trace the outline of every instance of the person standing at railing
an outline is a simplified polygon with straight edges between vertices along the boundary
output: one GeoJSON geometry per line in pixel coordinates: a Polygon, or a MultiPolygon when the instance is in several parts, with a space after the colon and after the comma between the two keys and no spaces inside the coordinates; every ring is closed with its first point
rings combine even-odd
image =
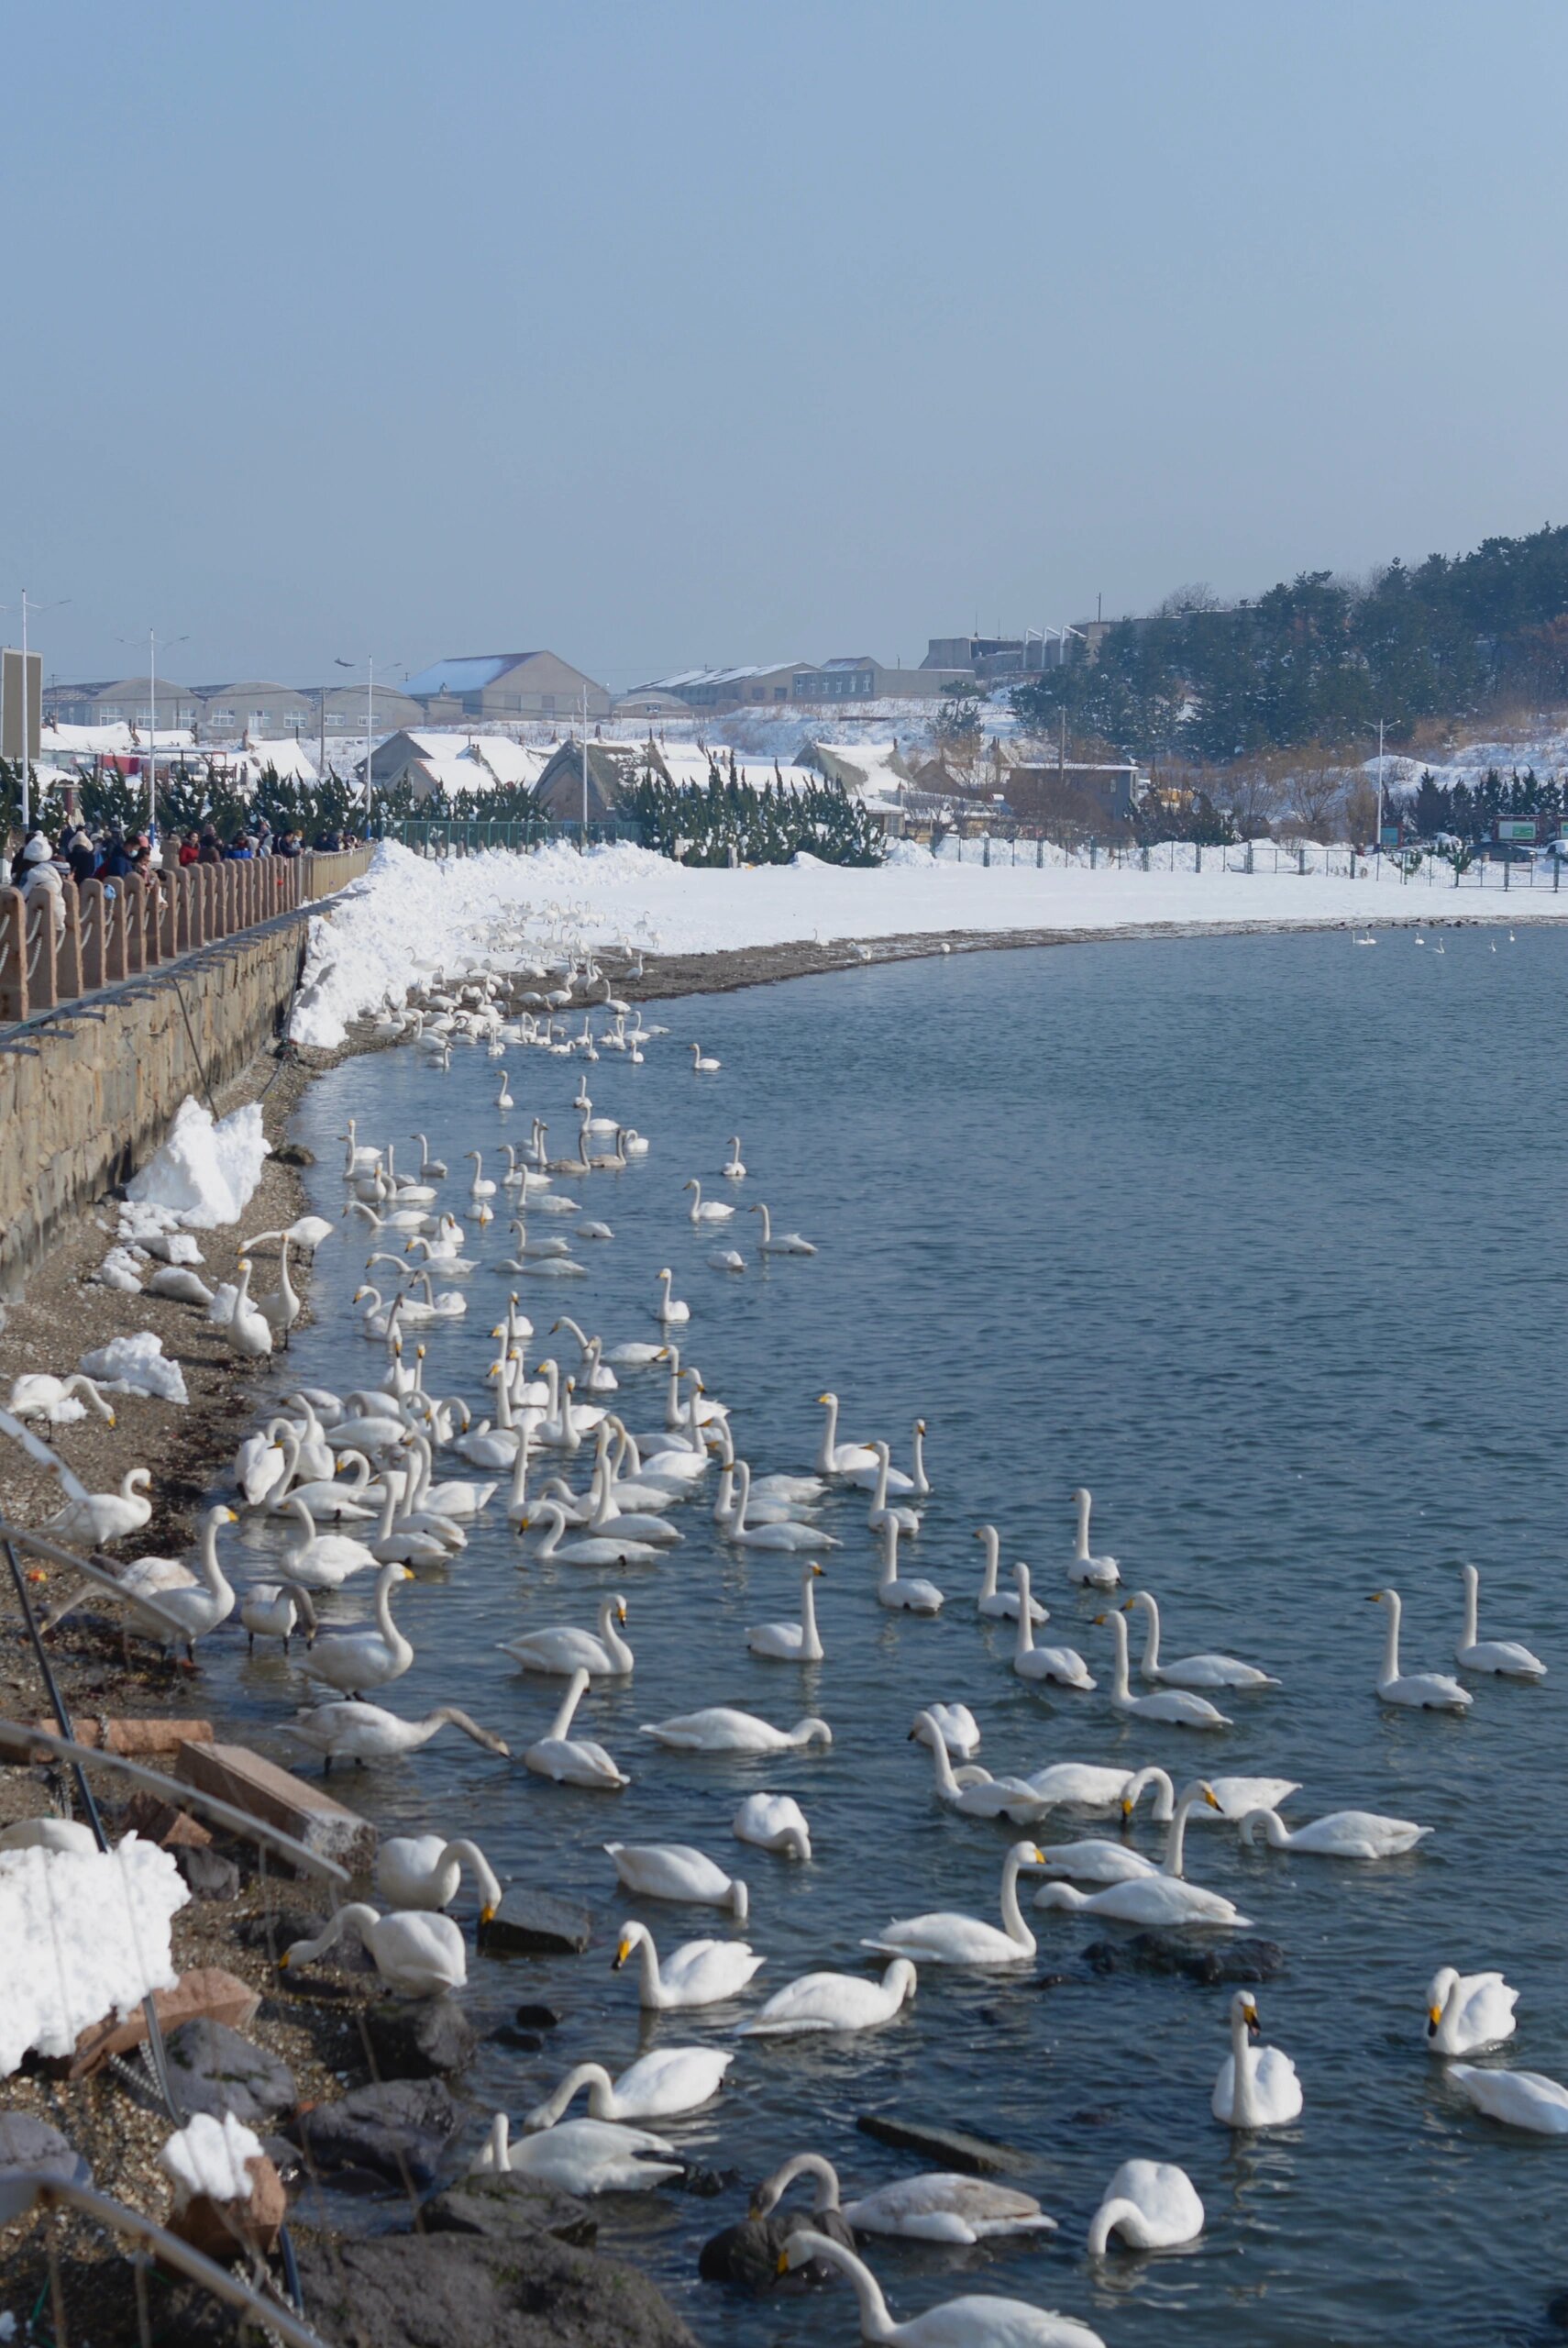
{"type": "Polygon", "coordinates": [[[56,947],[64,935],[66,917],[61,871],[54,862],[50,843],[42,833],[35,833],[27,842],[21,853],[19,886],[30,907],[40,896],[50,900],[56,947]]]}
{"type": "Polygon", "coordinates": [[[215,831],[210,825],[204,827],[199,836],[198,864],[215,866],[223,861],[223,852],[215,831]]]}
{"type": "Polygon", "coordinates": [[[287,828],[278,836],[274,845],[274,854],[285,858],[297,858],[301,853],[301,842],[299,834],[292,828],[287,828]]]}
{"type": "Polygon", "coordinates": [[[200,861],[201,843],[199,834],[193,830],[187,832],[181,843],[178,854],[178,862],[181,869],[187,869],[200,861]]]}
{"type": "Polygon", "coordinates": [[[79,826],[70,837],[67,847],[71,878],[79,887],[97,875],[98,850],[86,828],[79,826]]]}

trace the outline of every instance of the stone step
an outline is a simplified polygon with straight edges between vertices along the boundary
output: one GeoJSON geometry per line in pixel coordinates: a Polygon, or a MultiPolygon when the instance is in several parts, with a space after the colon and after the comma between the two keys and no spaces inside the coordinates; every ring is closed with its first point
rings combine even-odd
{"type": "Polygon", "coordinates": [[[182,1745],[177,1775],[193,1789],[222,1800],[259,1821],[287,1833],[318,1857],[334,1861],[353,1872],[371,1866],[379,1839],[374,1826],[323,1791],[246,1747],[207,1741],[182,1745]]]}

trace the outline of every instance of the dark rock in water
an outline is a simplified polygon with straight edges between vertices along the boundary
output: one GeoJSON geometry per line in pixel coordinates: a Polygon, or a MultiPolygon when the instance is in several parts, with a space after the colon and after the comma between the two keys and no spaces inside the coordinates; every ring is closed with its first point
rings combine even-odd
{"type": "Polygon", "coordinates": [[[726,2284],[759,2296],[778,2289],[809,2289],[840,2279],[836,2269],[822,2259],[813,2259],[785,2276],[778,2273],[778,2262],[790,2235],[806,2230],[821,2232],[852,2249],[855,2245],[854,2235],[839,2210],[814,2215],[799,2209],[776,2210],[760,2219],[749,2218],[727,2228],[705,2243],[699,2256],[699,2271],[703,2279],[726,2284]]]}
{"type": "Polygon", "coordinates": [[[298,2099],[294,2075],[282,2059],[220,2021],[196,2018],[179,2026],[165,2040],[174,2095],[189,2114],[204,2113],[218,2118],[229,2111],[245,2125],[256,2128],[294,2107],[298,2099]]]}
{"type": "Polygon", "coordinates": [[[180,1844],[174,1848],[173,1855],[180,1873],[193,1892],[201,1899],[228,1899],[237,1896],[241,1885],[240,1870],[236,1861],[210,1849],[195,1845],[180,1844]]]}
{"type": "Polygon", "coordinates": [[[1022,2167],[1024,2156],[1013,2147],[964,2132],[880,2114],[861,2114],[856,2119],[856,2129],[889,2145],[930,2158],[939,2167],[978,2176],[1022,2167]]]}
{"type": "Polygon", "coordinates": [[[1097,1940],[1084,1951],[1084,1960],[1094,1972],[1103,1975],[1131,1971],[1186,1977],[1208,1986],[1223,1983],[1254,1984],[1270,1980],[1285,1969],[1286,1956],[1278,1944],[1262,1938],[1233,1940],[1216,1945],[1202,1945],[1168,1931],[1139,1932],[1124,1941],[1097,1940]]]}
{"type": "Polygon", "coordinates": [[[597,2219],[590,2208],[573,2196],[542,2181],[518,2173],[478,2173],[423,2204],[420,2222],[427,2232],[469,2234],[503,2240],[543,2233],[580,2249],[592,2249],[597,2237],[597,2219]]]}
{"type": "Polygon", "coordinates": [[[480,1931],[480,1946],[489,1955],[581,1954],[588,1949],[592,1935],[589,1911],[547,1893],[516,1887],[506,1892],[492,1920],[480,1931]]]}
{"type": "Polygon", "coordinates": [[[337,2100],[299,2114],[286,2132],[324,2171],[363,2170],[390,2184],[403,2186],[405,2177],[418,2187],[432,2184],[442,2155],[461,2123],[459,2110],[447,2088],[436,2079],[394,2081],[360,2088],[337,2100]]]}
{"type": "Polygon", "coordinates": [[[469,2234],[446,2232],[299,2244],[300,2277],[312,2322],[328,2339],[373,2341],[376,2348],[429,2348],[429,2343],[484,2343],[484,2348],[699,2348],[695,2337],[652,2283],[633,2268],[540,2234],[510,2236],[503,2242],[469,2234]]]}
{"type": "Polygon", "coordinates": [[[520,2029],[513,2023],[502,2023],[489,2034],[492,2043],[503,2046],[512,2051],[533,2053],[540,2051],[545,2043],[539,2032],[520,2029]]]}
{"type": "Polygon", "coordinates": [[[477,2034],[460,2008],[447,1997],[415,2001],[385,2001],[366,2010],[364,2022],[377,2070],[382,2077],[392,2079],[422,2079],[459,2070],[471,2059],[477,2045],[477,2034]]]}
{"type": "Polygon", "coordinates": [[[1548,2304],[1545,2312],[1546,2322],[1557,2330],[1568,2331],[1568,2292],[1557,2294],[1548,2304]]]}
{"type": "Polygon", "coordinates": [[[271,1152],[274,1163],[285,1166],[304,1168],[316,1164],[315,1154],[305,1146],[296,1141],[285,1141],[271,1152]]]}
{"type": "Polygon", "coordinates": [[[547,2004],[525,2002],[515,2009],[513,2019],[514,2024],[521,2029],[536,2031],[547,2031],[558,2026],[560,2015],[547,2004]]]}
{"type": "Polygon", "coordinates": [[[1048,1972],[1034,1977],[1033,1987],[1038,1990],[1043,1991],[1066,1985],[1069,1976],[1057,1972],[1048,1972]]]}
{"type": "Polygon", "coordinates": [[[51,2180],[85,2187],[92,2185],[92,2168],[57,2128],[32,2114],[17,2110],[0,2111],[0,2178],[20,2171],[40,2171],[51,2180]]]}

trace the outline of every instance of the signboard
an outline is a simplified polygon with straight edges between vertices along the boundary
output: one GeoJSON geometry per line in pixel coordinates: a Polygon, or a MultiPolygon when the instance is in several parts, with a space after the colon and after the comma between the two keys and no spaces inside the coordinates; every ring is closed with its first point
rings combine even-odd
{"type": "Polygon", "coordinates": [[[0,758],[19,765],[25,751],[29,763],[36,762],[39,755],[41,719],[41,654],[30,653],[25,656],[27,674],[25,695],[23,676],[24,656],[19,650],[0,649],[0,758]]]}
{"type": "Polygon", "coordinates": [[[1381,845],[1386,848],[1397,847],[1399,843],[1399,825],[1397,822],[1386,822],[1382,825],[1381,845]]]}
{"type": "Polygon", "coordinates": [[[1497,840],[1533,843],[1536,836],[1535,821],[1529,819],[1498,819],[1496,825],[1497,840]]]}

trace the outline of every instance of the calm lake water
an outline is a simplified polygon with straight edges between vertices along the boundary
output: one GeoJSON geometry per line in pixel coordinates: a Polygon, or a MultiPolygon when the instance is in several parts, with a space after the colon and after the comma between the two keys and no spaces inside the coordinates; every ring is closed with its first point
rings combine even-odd
{"type": "MultiPolygon", "coordinates": [[[[417,1661],[390,1699],[406,1715],[456,1700],[521,1748],[547,1730],[560,1683],[520,1677],[495,1643],[626,1592],[635,1679],[588,1697],[579,1719],[634,1775],[618,1798],[554,1788],[457,1738],[333,1786],[388,1829],[475,1833],[502,1877],[583,1898],[599,1936],[581,1961],[473,1961],[467,2001],[482,2030],[542,1997],[566,2016],[537,2057],[486,2045],[472,2088],[515,2120],[579,2059],[622,2068],[646,2045],[728,2038],[742,2007],[639,2021],[633,1978],[608,1969],[616,1922],[641,1912],[663,1948],[726,1922],[617,1894],[602,1840],[690,1840],[749,1879],[762,1993],[816,1966],[857,1966],[861,1934],[937,1905],[993,1917],[1006,1831],[944,1812],[909,1726],[924,1701],[967,1700],[997,1773],[1066,1758],[1298,1777],[1297,1821],[1342,1805],[1389,1811],[1438,1830],[1418,1855],[1368,1867],[1238,1847],[1230,1830],[1194,1826],[1187,1872],[1232,1896],[1289,1963],[1259,1994],[1265,2037],[1295,2056],[1307,2099],[1298,2124],[1237,2145],[1209,2116],[1230,1990],[1084,1967],[1088,1942],[1120,1929],[1034,1911],[1039,1957],[1006,1977],[922,1968],[916,2002],[888,2030],[843,2043],[742,2045],[720,2103],[668,2133],[744,2182],[715,2201],[657,2193],[601,2204],[601,2241],[646,2263],[709,2341],[792,2343],[856,2337],[849,2295],[737,2303],[697,2281],[696,2252],[777,2162],[815,2147],[838,2164],[847,2196],[922,2165],[856,2133],[856,2114],[878,2109],[976,2128],[1015,2143],[1058,2236],[966,2253],[880,2243],[870,2255],[900,2317],[967,2288],[1005,2291],[1089,2320],[1113,2345],[1221,2339],[1243,2345],[1531,2340],[1568,2270],[1560,2221],[1568,2145],[1506,2134],[1463,2107],[1422,2050],[1424,1988],[1436,1965],[1501,1966],[1522,1993],[1510,2063],[1568,2077],[1561,1955],[1568,1885],[1558,1793],[1568,1654],[1561,1465],[1562,1058],[1568,938],[1464,930],[1421,949],[1407,933],[1359,952],[1346,935],[1134,944],[951,958],[650,1008],[673,1031],[637,1069],[609,1054],[589,1071],[595,1102],[653,1136],[648,1159],[575,1191],[616,1234],[576,1283],[522,1282],[542,1348],[563,1306],[614,1341],[651,1335],[656,1269],[668,1262],[694,1314],[685,1343],[758,1471],[811,1466],[826,1385],[845,1398],[844,1438],[888,1434],[905,1461],[911,1418],[925,1416],[934,1498],[902,1562],[949,1593],[935,1623],[880,1610],[864,1495],[834,1498],[821,1521],[843,1539],[818,1589],[826,1662],[812,1670],[751,1659],[745,1627],[797,1611],[798,1568],[717,1543],[703,1503],[677,1512],[685,1544],[659,1567],[606,1572],[539,1566],[504,1521],[482,1523],[448,1572],[399,1593],[417,1661]],[[1110,1639],[1065,1574],[1077,1482],[1096,1491],[1095,1543],[1163,1600],[1168,1652],[1224,1648],[1279,1673],[1283,1689],[1226,1701],[1236,1726],[1217,1738],[1121,1724],[1107,1702],[1110,1639]],[[1463,1558],[1482,1567],[1483,1633],[1526,1637],[1551,1666],[1543,1688],[1480,1681],[1467,1719],[1385,1711],[1375,1698],[1386,1583],[1405,1593],[1405,1667],[1452,1668],[1463,1558]],[[1098,1694],[1039,1694],[1010,1672],[1010,1634],[976,1619],[977,1524],[989,1519],[1102,1683],[1098,1694]],[[1177,2256],[1086,2261],[1085,2228],[1115,2167],[1135,2154],[1181,2162],[1207,2205],[1203,2241],[1177,2256]],[[686,1217],[688,1176],[715,1177],[737,1129],[752,1178],[735,1190],[820,1244],[820,1257],[722,1275],[686,1217]],[[833,1723],[832,1751],[741,1764],[662,1754],[637,1724],[717,1701],[833,1723]],[[811,1817],[818,1855],[803,1869],[734,1843],[728,1822],[743,1791],[792,1790],[811,1817]],[[724,1067],[696,1080],[683,1048],[695,1036],[724,1067]]],[[[348,1062],[314,1088],[296,1131],[318,1154],[314,1203],[336,1217],[345,1118],[375,1141],[426,1131],[467,1204],[466,1149],[524,1137],[536,1107],[565,1145],[581,1063],[512,1052],[513,1113],[495,1111],[496,1063],[462,1050],[445,1078],[405,1051],[348,1062]]],[[[469,1315],[429,1335],[428,1385],[481,1404],[508,1246],[504,1220],[469,1233],[469,1315]]],[[[370,1385],[378,1358],[348,1311],[368,1247],[329,1243],[317,1258],[316,1322],[293,1346],[290,1381],[370,1385]]],[[[309,1687],[299,1671],[215,1640],[206,1665],[266,1748],[309,1687]]],[[[625,1379],[628,1422],[659,1423],[663,1383],[625,1379]]],[[[1056,1839],[1099,1830],[1058,1812],[1056,1839]]]]}

